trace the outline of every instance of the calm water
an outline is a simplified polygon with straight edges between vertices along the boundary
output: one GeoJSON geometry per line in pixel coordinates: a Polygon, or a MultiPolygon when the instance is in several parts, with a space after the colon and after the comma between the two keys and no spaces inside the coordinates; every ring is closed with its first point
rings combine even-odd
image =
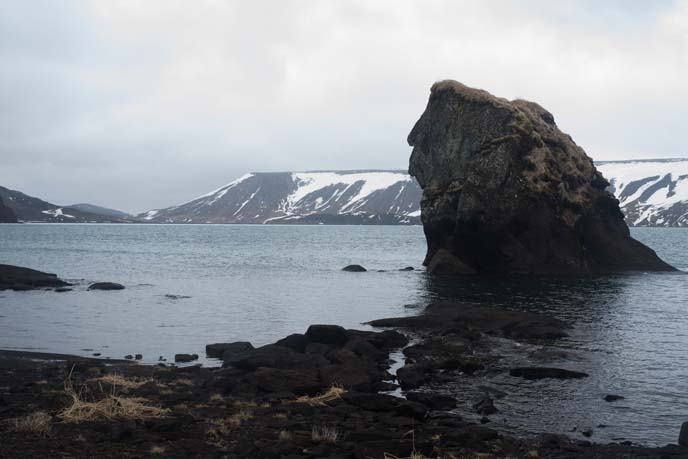
{"type": "MultiPolygon", "coordinates": [[[[399,272],[400,267],[419,266],[426,250],[421,227],[390,226],[106,225],[0,225],[0,261],[56,273],[78,284],[73,292],[0,292],[0,348],[49,351],[89,355],[95,351],[114,358],[141,352],[148,363],[181,352],[203,353],[205,343],[246,339],[260,346],[316,323],[337,323],[349,327],[366,328],[360,323],[377,318],[413,314],[433,299],[449,298],[551,313],[575,325],[571,337],[558,345],[569,355],[563,362],[541,357],[541,348],[496,340],[499,353],[509,357],[504,362],[541,363],[586,371],[592,376],[582,381],[548,382],[524,382],[499,373],[485,378],[484,385],[509,392],[509,397],[495,401],[501,413],[492,418],[505,430],[521,433],[557,431],[573,434],[593,427],[593,441],[609,441],[622,438],[647,444],[675,443],[680,425],[688,415],[688,276],[679,274],[639,274],[578,279],[467,280],[447,282],[419,271],[399,272]],[[116,281],[128,286],[123,292],[87,292],[86,287],[92,281],[116,281]],[[346,273],[339,269],[350,262],[386,272],[346,273]],[[627,399],[611,404],[600,400],[607,393],[621,394],[627,399]]],[[[688,271],[688,229],[633,229],[634,236],[654,248],[666,261],[688,271]]],[[[459,387],[440,388],[456,395],[467,407],[480,395],[459,387]]]]}

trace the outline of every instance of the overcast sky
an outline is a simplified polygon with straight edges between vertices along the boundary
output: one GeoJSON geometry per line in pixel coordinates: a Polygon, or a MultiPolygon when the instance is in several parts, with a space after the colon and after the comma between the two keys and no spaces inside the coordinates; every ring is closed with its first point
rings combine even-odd
{"type": "Polygon", "coordinates": [[[66,1],[4,0],[0,4],[0,184],[60,204],[89,202],[135,212],[176,204],[221,186],[248,171],[386,168],[407,168],[410,151],[405,137],[424,109],[432,82],[450,78],[510,99],[523,98],[536,101],[552,112],[558,124],[596,160],[688,156],[688,1],[446,1],[324,1],[240,1],[198,0],[66,1]]]}

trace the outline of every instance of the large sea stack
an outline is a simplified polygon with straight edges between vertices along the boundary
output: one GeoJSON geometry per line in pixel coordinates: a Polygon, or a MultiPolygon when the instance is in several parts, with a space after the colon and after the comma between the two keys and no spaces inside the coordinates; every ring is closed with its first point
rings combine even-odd
{"type": "Polygon", "coordinates": [[[5,206],[4,201],[0,197],[0,223],[17,223],[17,218],[13,211],[9,207],[5,206]]]}
{"type": "Polygon", "coordinates": [[[523,100],[509,101],[453,81],[442,81],[433,85],[426,109],[408,136],[408,142],[413,148],[409,171],[418,181],[423,190],[421,209],[428,250],[424,263],[429,271],[457,274],[584,274],[641,270],[662,271],[674,270],[646,246],[631,238],[618,202],[607,190],[609,184],[596,169],[591,159],[569,136],[558,129],[551,113],[535,103],[523,100]]]}

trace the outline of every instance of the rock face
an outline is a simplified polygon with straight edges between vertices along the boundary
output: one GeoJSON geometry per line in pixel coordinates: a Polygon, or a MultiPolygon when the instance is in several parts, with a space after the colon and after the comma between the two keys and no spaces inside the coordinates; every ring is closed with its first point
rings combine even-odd
{"type": "Polygon", "coordinates": [[[631,238],[616,198],[606,190],[609,184],[597,170],[588,156],[571,138],[558,129],[551,114],[536,103],[520,100],[509,101],[453,81],[442,81],[433,85],[427,108],[408,136],[408,142],[413,148],[409,170],[423,189],[421,215],[428,246],[424,263],[430,271],[458,274],[576,274],[640,270],[667,271],[675,269],[658,258],[654,251],[631,238]]]}
{"type": "Polygon", "coordinates": [[[14,213],[9,207],[5,206],[1,197],[0,200],[0,223],[16,223],[17,221],[16,215],[14,213]]]}

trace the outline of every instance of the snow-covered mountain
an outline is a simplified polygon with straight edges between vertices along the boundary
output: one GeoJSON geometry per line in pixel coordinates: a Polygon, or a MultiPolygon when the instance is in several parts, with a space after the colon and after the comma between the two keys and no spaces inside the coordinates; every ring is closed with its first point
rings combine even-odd
{"type": "Polygon", "coordinates": [[[330,171],[320,172],[250,173],[212,192],[182,204],[164,209],[158,209],[141,214],[136,217],[149,222],[172,223],[283,223],[332,224],[419,224],[421,191],[415,180],[404,171],[330,171]]]}
{"type": "MultiPolygon", "coordinates": [[[[216,190],[180,205],[150,211],[136,216],[141,220],[158,223],[266,223],[349,224],[419,224],[421,191],[415,180],[404,171],[391,170],[387,171],[346,171],[271,173],[249,173],[216,190]]],[[[597,162],[598,168],[611,183],[610,190],[619,198],[629,226],[688,226],[688,159],[597,162]]]]}
{"type": "Polygon", "coordinates": [[[688,158],[683,159],[651,160],[607,162],[600,162],[596,164],[598,168],[611,184],[610,189],[620,201],[622,209],[626,216],[626,221],[629,226],[688,226],[688,158]]]}

